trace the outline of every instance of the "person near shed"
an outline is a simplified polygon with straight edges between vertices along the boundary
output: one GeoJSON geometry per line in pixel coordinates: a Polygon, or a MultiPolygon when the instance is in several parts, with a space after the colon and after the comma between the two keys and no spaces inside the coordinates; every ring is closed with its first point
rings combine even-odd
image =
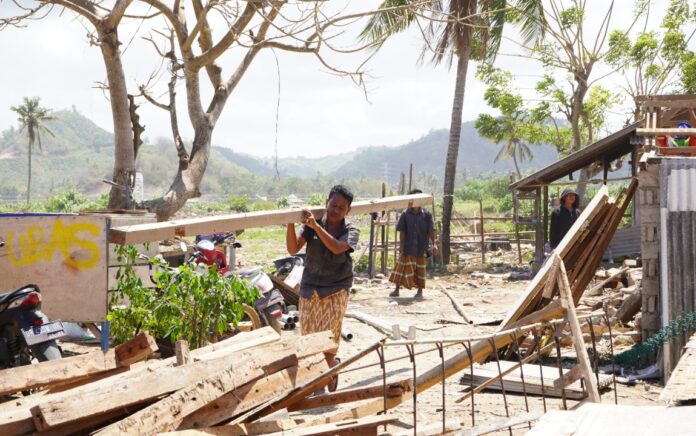
{"type": "MultiPolygon", "coordinates": [[[[353,281],[353,265],[351,254],[355,249],[359,238],[359,229],[345,219],[351,208],[353,194],[347,186],[337,185],[330,190],[327,202],[325,215],[318,222],[308,209],[303,209],[301,215],[302,226],[299,232],[295,232],[294,223],[288,223],[286,235],[286,246],[289,253],[294,256],[306,243],[306,256],[299,294],[300,331],[302,335],[330,330],[338,348],[344,314],[347,307],[349,290],[353,281]]],[[[334,352],[325,354],[328,365],[335,367],[340,361],[334,352]]],[[[335,391],[338,379],[334,377],[328,387],[329,391],[335,391]]]]}
{"type": "MultiPolygon", "coordinates": [[[[389,281],[395,284],[395,290],[388,295],[392,297],[398,297],[401,286],[409,289],[416,287],[417,291],[415,298],[419,299],[423,297],[423,288],[425,287],[427,254],[437,253],[437,247],[435,243],[434,224],[432,214],[420,207],[415,207],[411,204],[400,216],[396,228],[400,236],[400,247],[401,257],[390,276],[389,281]],[[432,253],[428,253],[428,241],[432,242],[432,253]]],[[[412,189],[409,194],[423,193],[420,189],[412,189]]]]}
{"type": "Polygon", "coordinates": [[[567,188],[562,193],[560,199],[560,206],[552,211],[550,221],[549,244],[551,249],[555,249],[559,244],[580,215],[579,204],[579,198],[577,194],[573,189],[567,188]]]}

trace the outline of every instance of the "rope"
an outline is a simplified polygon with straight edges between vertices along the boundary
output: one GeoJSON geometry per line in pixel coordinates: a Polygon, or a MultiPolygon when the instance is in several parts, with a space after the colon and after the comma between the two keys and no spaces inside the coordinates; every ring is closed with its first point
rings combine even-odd
{"type": "Polygon", "coordinates": [[[674,320],[668,325],[656,332],[651,338],[632,348],[621,353],[616,356],[616,363],[620,365],[628,365],[636,363],[648,355],[656,352],[665,343],[682,337],[691,331],[696,330],[696,312],[690,312],[674,320]]]}

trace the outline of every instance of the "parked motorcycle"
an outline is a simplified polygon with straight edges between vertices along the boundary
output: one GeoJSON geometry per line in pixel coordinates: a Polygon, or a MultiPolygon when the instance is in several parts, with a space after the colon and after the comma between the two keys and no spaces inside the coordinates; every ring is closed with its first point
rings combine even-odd
{"type": "Polygon", "coordinates": [[[62,358],[61,350],[55,341],[67,335],[60,320],[49,321],[48,317],[41,311],[41,299],[40,288],[36,285],[30,284],[8,293],[0,294],[0,369],[25,365],[40,361],[56,360],[62,358]]]}
{"type": "MultiPolygon", "coordinates": [[[[253,328],[257,328],[263,325],[273,327],[276,331],[293,329],[295,324],[287,322],[281,318],[285,309],[285,302],[282,294],[275,288],[269,276],[260,268],[245,269],[232,272],[229,268],[226,258],[221,248],[227,242],[233,241],[234,232],[205,235],[198,237],[193,256],[198,264],[204,264],[210,266],[215,265],[219,273],[225,276],[234,274],[255,284],[262,294],[255,302],[255,308],[261,325],[253,325],[255,320],[251,319],[253,328]]],[[[233,247],[237,248],[242,246],[237,242],[233,242],[233,247]]]]}

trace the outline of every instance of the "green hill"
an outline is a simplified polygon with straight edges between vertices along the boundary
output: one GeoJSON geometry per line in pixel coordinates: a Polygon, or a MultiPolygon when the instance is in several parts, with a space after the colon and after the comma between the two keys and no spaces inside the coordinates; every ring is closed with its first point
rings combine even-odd
{"type": "MultiPolygon", "coordinates": [[[[274,159],[257,157],[214,145],[206,175],[201,187],[203,193],[224,198],[229,195],[259,195],[282,196],[291,194],[306,195],[325,190],[326,186],[337,181],[348,181],[361,196],[375,195],[383,178],[387,177],[392,186],[397,185],[400,172],[408,172],[409,164],[414,164],[414,175],[418,184],[429,190],[437,190],[443,176],[448,137],[447,129],[432,130],[420,138],[397,147],[377,146],[365,147],[352,152],[311,159],[302,157],[281,158],[278,163],[281,179],[275,180],[274,159]]],[[[56,136],[42,135],[43,151],[36,151],[32,158],[33,169],[32,192],[34,198],[42,198],[73,187],[93,197],[109,189],[102,179],[111,177],[113,162],[113,136],[76,111],[64,110],[55,112],[56,119],[45,124],[56,136]]],[[[26,134],[11,127],[0,134],[0,199],[21,198],[25,194],[27,165],[26,134]]],[[[463,124],[458,166],[459,176],[475,177],[509,173],[514,167],[511,161],[492,162],[499,146],[478,136],[471,121],[463,124]]],[[[178,160],[170,140],[160,139],[154,143],[143,144],[135,167],[144,174],[146,198],[163,194],[176,172],[178,160]]],[[[523,169],[539,168],[556,160],[556,151],[550,146],[532,147],[535,158],[532,162],[523,164],[523,169]]]]}

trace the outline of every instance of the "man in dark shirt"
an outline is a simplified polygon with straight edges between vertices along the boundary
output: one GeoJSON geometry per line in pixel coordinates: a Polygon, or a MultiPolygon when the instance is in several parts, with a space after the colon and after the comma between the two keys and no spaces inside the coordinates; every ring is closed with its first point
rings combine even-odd
{"type": "MultiPolygon", "coordinates": [[[[318,222],[309,210],[303,208],[301,221],[303,225],[299,233],[295,233],[294,222],[287,225],[286,244],[288,252],[294,255],[307,243],[305,265],[300,286],[299,316],[302,335],[330,330],[338,348],[343,318],[348,302],[348,292],[353,282],[353,266],[350,254],[356,247],[359,237],[359,229],[346,220],[354,196],[348,187],[337,185],[331,189],[326,205],[326,215],[318,222]]],[[[325,354],[328,365],[333,366],[339,363],[335,352],[325,354]]],[[[329,391],[336,390],[337,378],[329,384],[329,391]]]]}
{"type": "MultiPolygon", "coordinates": [[[[400,244],[401,258],[388,279],[395,284],[395,290],[388,295],[392,297],[399,297],[399,287],[403,286],[409,289],[414,287],[418,289],[415,298],[422,298],[422,291],[425,286],[426,270],[426,256],[429,240],[432,241],[433,252],[436,252],[437,248],[435,242],[433,217],[430,213],[419,207],[410,207],[401,214],[396,229],[400,234],[400,244]]],[[[423,193],[418,189],[413,189],[409,194],[423,193]]]]}
{"type": "Polygon", "coordinates": [[[563,191],[560,200],[560,206],[552,211],[551,217],[549,237],[549,241],[551,249],[555,249],[580,215],[579,204],[579,199],[577,193],[573,190],[569,188],[563,191]]]}

